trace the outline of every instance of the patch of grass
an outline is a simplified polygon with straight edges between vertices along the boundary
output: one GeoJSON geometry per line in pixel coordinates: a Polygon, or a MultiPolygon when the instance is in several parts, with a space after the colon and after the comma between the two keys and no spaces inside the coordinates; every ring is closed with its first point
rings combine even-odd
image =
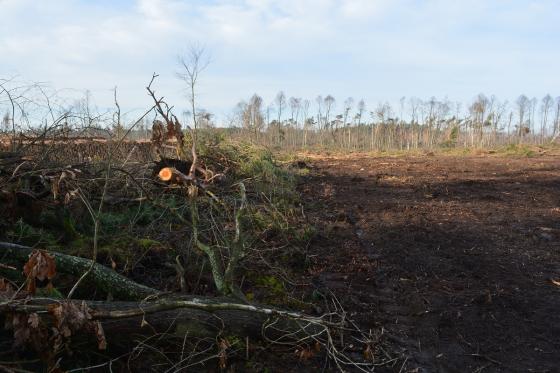
{"type": "Polygon", "coordinates": [[[531,157],[537,154],[534,148],[528,145],[522,144],[510,144],[503,148],[497,149],[497,153],[512,156],[518,156],[531,157]]]}
{"type": "Polygon", "coordinates": [[[148,238],[138,238],[128,234],[124,234],[118,237],[108,237],[102,241],[98,251],[101,257],[107,256],[118,263],[130,263],[141,257],[151,250],[161,248],[164,246],[161,242],[148,238]]]}
{"type": "Polygon", "coordinates": [[[308,168],[299,168],[295,169],[295,174],[296,172],[297,176],[303,177],[311,175],[310,174],[310,169],[308,168]]]}

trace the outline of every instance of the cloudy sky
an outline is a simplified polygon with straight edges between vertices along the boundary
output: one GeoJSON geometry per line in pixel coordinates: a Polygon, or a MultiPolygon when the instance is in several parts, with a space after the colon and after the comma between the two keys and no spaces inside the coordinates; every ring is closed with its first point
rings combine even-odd
{"type": "Polygon", "coordinates": [[[58,89],[72,88],[76,94],[89,89],[100,108],[112,104],[112,88],[118,86],[121,105],[130,110],[141,110],[151,105],[144,88],[154,71],[161,74],[155,88],[179,108],[186,106],[184,86],[174,75],[178,70],[177,57],[192,43],[203,43],[211,57],[211,63],[201,77],[199,104],[223,118],[238,102],[257,92],[271,103],[278,90],[284,90],[287,95],[312,99],[318,95],[332,94],[341,103],[347,97],[364,98],[371,107],[380,101],[397,102],[403,96],[448,98],[454,101],[469,102],[478,93],[494,94],[504,99],[513,99],[522,93],[540,98],[546,94],[560,95],[560,1],[556,0],[270,0],[205,1],[193,0],[0,0],[0,78],[16,75],[22,80],[47,82],[58,89]]]}

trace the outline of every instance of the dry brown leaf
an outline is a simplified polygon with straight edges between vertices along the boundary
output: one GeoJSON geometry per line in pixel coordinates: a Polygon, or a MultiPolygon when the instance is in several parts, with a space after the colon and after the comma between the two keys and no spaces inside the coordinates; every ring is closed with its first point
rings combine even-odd
{"type": "Polygon", "coordinates": [[[315,353],[311,348],[307,347],[303,347],[301,348],[296,350],[295,352],[299,359],[303,361],[308,360],[314,356],[315,356],[315,353]]]}
{"type": "Polygon", "coordinates": [[[13,330],[14,347],[22,347],[29,348],[39,353],[42,359],[47,359],[52,345],[49,330],[45,323],[42,323],[39,314],[35,313],[25,314],[27,313],[10,312],[5,313],[5,329],[9,330],[13,330]]]}
{"type": "Polygon", "coordinates": [[[225,339],[221,339],[218,344],[219,350],[218,356],[219,360],[219,368],[221,369],[225,369],[227,365],[227,350],[230,346],[229,342],[225,339]]]}
{"type": "Polygon", "coordinates": [[[318,340],[317,342],[316,340],[314,347],[314,348],[316,352],[320,352],[321,350],[321,345],[318,340]]]}
{"type": "Polygon", "coordinates": [[[29,325],[33,328],[38,328],[40,319],[37,313],[33,313],[29,315],[28,320],[27,320],[29,325]]]}
{"type": "Polygon", "coordinates": [[[60,304],[56,304],[54,305],[50,305],[47,307],[47,311],[52,314],[55,319],[56,320],[60,320],[62,317],[62,305],[60,304]]]}
{"type": "Polygon", "coordinates": [[[36,288],[36,280],[43,281],[47,280],[50,282],[56,274],[56,264],[53,256],[49,255],[46,251],[40,250],[34,250],[31,254],[28,261],[24,266],[23,271],[27,279],[27,291],[32,294],[35,294],[36,288]]]}
{"type": "Polygon", "coordinates": [[[57,328],[52,328],[52,332],[53,334],[51,338],[52,342],[53,350],[55,351],[59,351],[62,347],[64,343],[64,340],[62,335],[57,328]]]}
{"type": "Polygon", "coordinates": [[[0,299],[11,299],[14,293],[14,290],[10,283],[5,279],[4,278],[0,278],[0,299]]]}
{"type": "Polygon", "coordinates": [[[67,205],[74,199],[76,199],[78,196],[78,189],[76,189],[66,193],[64,199],[64,204],[67,205]]]}
{"type": "Polygon", "coordinates": [[[55,344],[62,345],[65,339],[82,332],[91,333],[95,334],[99,349],[102,350],[106,349],[107,343],[103,328],[99,321],[93,321],[89,308],[84,300],[80,305],[73,302],[69,301],[68,302],[60,303],[48,307],[48,311],[52,315],[54,320],[55,339],[55,344]]]}
{"type": "Polygon", "coordinates": [[[96,321],[94,325],[94,328],[96,336],[98,343],[98,349],[101,350],[106,350],[107,346],[107,343],[103,328],[100,322],[96,321]]]}
{"type": "Polygon", "coordinates": [[[14,346],[22,346],[29,342],[31,334],[31,331],[29,327],[27,315],[15,313],[11,315],[11,324],[10,328],[14,330],[14,346]]]}
{"type": "Polygon", "coordinates": [[[34,295],[36,291],[36,283],[34,278],[29,278],[28,281],[26,289],[31,295],[34,295]]]}
{"type": "Polygon", "coordinates": [[[151,141],[155,146],[159,148],[164,140],[165,132],[164,125],[162,124],[164,123],[159,120],[154,120],[152,130],[152,136],[151,141]]]}
{"type": "Polygon", "coordinates": [[[364,358],[369,361],[373,361],[374,359],[374,353],[372,348],[370,344],[367,344],[367,345],[363,353],[364,354],[364,358]]]}

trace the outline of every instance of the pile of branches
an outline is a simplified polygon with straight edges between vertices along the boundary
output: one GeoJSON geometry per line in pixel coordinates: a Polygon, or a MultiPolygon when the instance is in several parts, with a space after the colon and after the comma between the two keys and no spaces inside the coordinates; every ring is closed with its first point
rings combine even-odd
{"type": "Polygon", "coordinates": [[[13,219],[32,219],[43,207],[81,205],[93,223],[92,258],[69,255],[40,245],[33,247],[11,242],[0,242],[0,273],[23,274],[23,280],[19,282],[0,277],[0,313],[13,337],[13,348],[34,351],[50,371],[60,371],[70,365],[64,357],[82,340],[102,351],[113,348],[110,358],[98,359],[92,367],[109,367],[122,358],[129,364],[143,352],[154,352],[162,341],[182,340],[182,350],[173,362],[163,347],[159,346],[167,371],[176,371],[214,360],[221,369],[228,367],[228,356],[243,350],[248,361],[253,340],[264,346],[279,346],[293,350],[301,360],[324,356],[341,371],[348,367],[367,372],[374,366],[372,336],[361,332],[351,321],[335,298],[328,300],[330,312],[316,315],[253,303],[246,298],[236,282],[236,274],[249,249],[244,224],[249,203],[245,182],[228,179],[228,169],[214,170],[204,165],[197,152],[197,132],[186,126],[187,132],[164,99],[157,97],[151,86],[158,75],[154,75],[146,88],[155,105],[135,123],[154,110],[160,118],[153,122],[151,147],[159,159],[151,169],[144,164],[114,158],[125,137],[108,142],[108,153],[103,161],[52,166],[22,153],[1,153],[0,158],[0,211],[13,219]],[[180,280],[180,292],[169,292],[139,283],[100,263],[98,259],[102,211],[107,205],[149,202],[157,203],[155,195],[164,189],[185,198],[188,214],[187,218],[177,209],[164,210],[183,224],[193,245],[207,259],[217,296],[186,295],[184,262],[178,255],[172,267],[180,280]],[[226,181],[229,188],[236,191],[229,229],[232,233],[226,248],[216,245],[203,234],[205,221],[201,219],[205,202],[222,206],[226,181]],[[85,285],[109,295],[107,300],[75,299],[85,285]],[[53,284],[61,273],[75,280],[67,293],[61,294],[53,284]],[[170,149],[174,151],[175,157],[168,157],[170,149]],[[241,337],[234,341],[231,336],[241,337]]]}

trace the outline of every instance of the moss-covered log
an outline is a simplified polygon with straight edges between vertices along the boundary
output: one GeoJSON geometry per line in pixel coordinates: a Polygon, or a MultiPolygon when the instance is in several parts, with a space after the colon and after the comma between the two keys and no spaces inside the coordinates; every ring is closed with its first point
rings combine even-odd
{"type": "MultiPolygon", "coordinates": [[[[115,299],[132,300],[141,300],[151,295],[158,294],[157,290],[137,283],[98,263],[95,263],[91,272],[85,280],[88,281],[104,292],[112,294],[115,299]]],[[[55,252],[48,252],[55,257],[57,271],[79,277],[88,270],[91,265],[92,260],[68,255],[55,252]]],[[[31,253],[34,249],[30,247],[6,242],[0,242],[0,261],[6,259],[12,262],[25,263],[31,253]]]]}

